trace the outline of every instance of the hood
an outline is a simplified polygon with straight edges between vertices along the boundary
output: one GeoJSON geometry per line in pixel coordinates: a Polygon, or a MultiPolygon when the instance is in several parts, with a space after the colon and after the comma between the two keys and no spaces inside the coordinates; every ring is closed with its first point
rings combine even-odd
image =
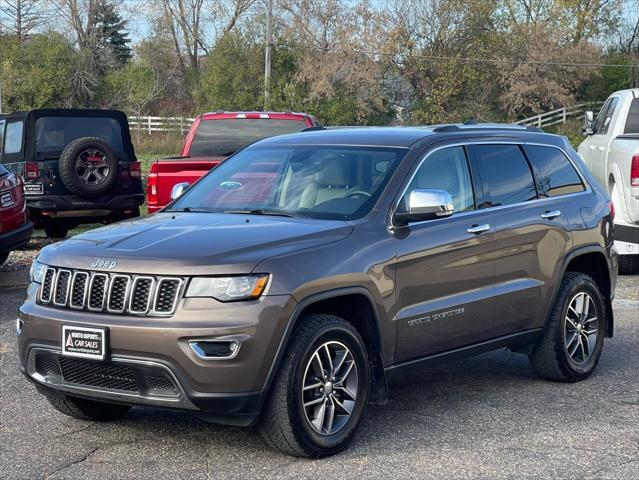
{"type": "Polygon", "coordinates": [[[350,234],[353,227],[346,222],[250,215],[201,213],[158,213],[146,218],[115,224],[88,232],[43,249],[38,261],[60,267],[141,274],[174,275],[230,274],[250,273],[256,265],[267,258],[342,240],[350,234]],[[102,259],[105,266],[95,262],[102,259]]]}

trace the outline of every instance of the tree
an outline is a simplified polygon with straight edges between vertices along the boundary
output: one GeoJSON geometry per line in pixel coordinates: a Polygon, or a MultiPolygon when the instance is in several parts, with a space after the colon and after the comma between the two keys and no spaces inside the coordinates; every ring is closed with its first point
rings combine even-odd
{"type": "Polygon", "coordinates": [[[98,30],[99,43],[103,44],[110,49],[116,61],[120,65],[124,65],[131,59],[132,55],[130,45],[130,39],[127,30],[127,21],[123,20],[112,2],[102,1],[98,6],[96,10],[96,23],[98,30]]]}
{"type": "Polygon", "coordinates": [[[17,36],[22,42],[31,33],[45,24],[48,18],[42,0],[0,0],[0,27],[8,33],[17,36]]]}
{"type": "Polygon", "coordinates": [[[46,33],[33,36],[27,44],[22,44],[17,37],[0,37],[0,75],[3,85],[3,109],[8,111],[27,110],[35,108],[56,107],[64,105],[69,89],[69,80],[72,67],[76,54],[71,44],[58,33],[46,33]]]}
{"type": "Polygon", "coordinates": [[[105,83],[106,97],[110,101],[104,106],[111,107],[118,107],[137,116],[140,116],[147,112],[147,108],[157,99],[164,90],[164,86],[158,74],[151,65],[144,62],[139,62],[128,64],[122,68],[108,73],[105,78],[105,83]]]}

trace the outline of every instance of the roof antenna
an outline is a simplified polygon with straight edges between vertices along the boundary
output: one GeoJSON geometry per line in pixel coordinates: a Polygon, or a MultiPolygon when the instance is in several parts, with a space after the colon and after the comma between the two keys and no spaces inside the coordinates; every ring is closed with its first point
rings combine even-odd
{"type": "Polygon", "coordinates": [[[468,119],[462,124],[467,125],[477,125],[478,123],[476,119],[472,117],[468,119]]]}

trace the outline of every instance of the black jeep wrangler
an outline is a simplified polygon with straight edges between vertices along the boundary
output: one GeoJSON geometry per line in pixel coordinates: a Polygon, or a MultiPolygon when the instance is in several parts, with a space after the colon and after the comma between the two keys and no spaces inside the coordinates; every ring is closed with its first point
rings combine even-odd
{"type": "Polygon", "coordinates": [[[50,238],[64,238],[69,230],[83,223],[106,223],[139,216],[139,206],[145,201],[140,176],[140,165],[136,158],[130,135],[127,118],[123,112],[111,110],[65,109],[42,109],[10,114],[0,118],[0,138],[4,138],[4,144],[0,151],[0,161],[5,167],[22,176],[25,181],[25,193],[31,217],[37,227],[42,228],[50,238]]]}

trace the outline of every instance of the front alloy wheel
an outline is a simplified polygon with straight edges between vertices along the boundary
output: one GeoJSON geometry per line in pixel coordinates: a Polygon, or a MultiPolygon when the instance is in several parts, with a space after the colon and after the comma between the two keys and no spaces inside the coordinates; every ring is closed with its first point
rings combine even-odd
{"type": "Polygon", "coordinates": [[[317,458],[335,454],[347,446],[355,433],[362,417],[368,398],[370,369],[366,347],[360,335],[353,325],[339,317],[327,314],[312,314],[300,319],[300,323],[289,342],[289,346],[262,412],[259,426],[263,437],[272,446],[292,455],[317,458]]]}
{"type": "Polygon", "coordinates": [[[349,349],[342,342],[332,341],[323,344],[313,354],[305,369],[303,392],[302,391],[306,419],[317,433],[329,435],[336,433],[344,427],[350,417],[356,403],[358,387],[358,370],[354,359],[349,349]]]}

